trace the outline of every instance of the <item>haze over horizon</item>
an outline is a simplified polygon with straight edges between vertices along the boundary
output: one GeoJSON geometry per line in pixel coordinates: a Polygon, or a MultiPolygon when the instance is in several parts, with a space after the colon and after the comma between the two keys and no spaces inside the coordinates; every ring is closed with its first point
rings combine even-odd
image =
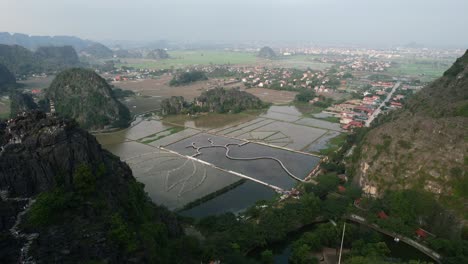
{"type": "Polygon", "coordinates": [[[3,0],[0,7],[3,12],[0,18],[0,31],[23,33],[31,35],[70,35],[98,41],[109,40],[151,41],[162,39],[193,42],[206,41],[233,43],[256,41],[282,43],[306,43],[320,44],[385,46],[398,45],[414,42],[430,46],[449,46],[464,47],[468,46],[468,18],[465,14],[468,9],[468,0],[416,0],[412,1],[396,0],[377,1],[373,0],[258,0],[254,1],[242,0],[233,1],[205,0],[194,1],[186,0],[161,1],[141,0],[130,1],[120,0],[73,0],[69,1],[57,0],[42,1],[28,0],[3,0]]]}

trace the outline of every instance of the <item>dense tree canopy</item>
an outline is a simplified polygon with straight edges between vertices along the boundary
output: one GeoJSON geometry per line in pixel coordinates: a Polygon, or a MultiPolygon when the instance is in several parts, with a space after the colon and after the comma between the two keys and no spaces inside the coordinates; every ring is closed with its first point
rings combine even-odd
{"type": "Polygon", "coordinates": [[[177,73],[169,83],[170,86],[177,86],[189,84],[197,81],[206,80],[208,79],[206,75],[203,71],[187,71],[189,72],[177,73]]]}
{"type": "Polygon", "coordinates": [[[235,113],[250,109],[261,109],[268,105],[258,98],[248,93],[235,88],[231,89],[226,89],[218,87],[204,92],[192,103],[186,102],[182,96],[168,98],[163,100],[161,105],[162,109],[162,114],[166,115],[171,114],[179,114],[203,112],[209,112],[226,113],[230,112],[235,113]]]}
{"type": "Polygon", "coordinates": [[[316,97],[316,96],[315,92],[311,89],[303,89],[295,96],[295,100],[299,102],[308,102],[316,97]]]}
{"type": "Polygon", "coordinates": [[[16,82],[15,76],[11,73],[5,65],[1,64],[0,65],[0,93],[6,92],[7,91],[11,88],[15,86],[16,82]]]}
{"type": "Polygon", "coordinates": [[[276,53],[273,50],[273,49],[267,46],[261,48],[257,56],[262,58],[271,59],[276,57],[276,53]]]}

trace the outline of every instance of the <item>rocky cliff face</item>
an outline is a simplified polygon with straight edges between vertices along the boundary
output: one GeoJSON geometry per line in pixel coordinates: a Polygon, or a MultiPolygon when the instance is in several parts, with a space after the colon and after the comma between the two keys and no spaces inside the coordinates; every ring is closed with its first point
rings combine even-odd
{"type": "Polygon", "coordinates": [[[132,175],[130,168],[117,157],[102,149],[93,136],[83,130],[73,121],[53,116],[48,117],[42,112],[30,112],[14,119],[7,124],[0,124],[0,246],[0,259],[12,263],[29,259],[39,263],[47,263],[51,261],[59,263],[71,263],[91,261],[102,261],[106,263],[151,262],[166,262],[170,255],[167,242],[169,238],[176,238],[183,234],[176,218],[170,212],[151,203],[142,188],[132,175]]]}
{"type": "Polygon", "coordinates": [[[452,208],[466,215],[468,196],[468,164],[466,131],[468,131],[468,52],[459,59],[441,78],[424,88],[408,102],[403,110],[386,117],[389,121],[385,122],[370,131],[366,137],[358,153],[357,174],[361,186],[368,192],[377,195],[386,190],[411,188],[424,189],[433,193],[452,208]]]}
{"type": "Polygon", "coordinates": [[[76,119],[81,126],[88,129],[95,130],[102,129],[108,127],[122,127],[127,126],[131,118],[129,110],[115,98],[110,87],[105,80],[93,71],[85,69],[76,68],[64,71],[57,75],[47,91],[46,97],[53,102],[57,113],[66,117],[76,119]]]}

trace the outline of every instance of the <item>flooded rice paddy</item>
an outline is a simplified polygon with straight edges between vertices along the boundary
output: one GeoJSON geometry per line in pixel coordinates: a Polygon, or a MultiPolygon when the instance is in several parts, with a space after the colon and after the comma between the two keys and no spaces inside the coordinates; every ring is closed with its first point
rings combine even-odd
{"type": "Polygon", "coordinates": [[[267,111],[236,114],[215,114],[201,115],[197,117],[175,116],[162,119],[155,117],[137,119],[130,128],[118,132],[95,135],[104,148],[117,155],[131,167],[136,178],[145,185],[145,189],[155,203],[162,204],[173,210],[182,208],[189,203],[207,196],[229,186],[236,186],[226,190],[196,206],[181,212],[184,215],[198,217],[226,212],[236,212],[241,211],[252,205],[258,200],[269,199],[277,194],[274,190],[262,184],[249,180],[241,184],[234,185],[242,179],[229,171],[242,174],[286,190],[295,186],[299,180],[304,179],[318,163],[321,158],[313,154],[326,147],[328,141],[342,132],[337,124],[304,116],[294,106],[272,106],[267,111]],[[184,155],[194,156],[202,162],[184,157],[184,155]],[[230,157],[226,157],[227,144],[230,157]]]}

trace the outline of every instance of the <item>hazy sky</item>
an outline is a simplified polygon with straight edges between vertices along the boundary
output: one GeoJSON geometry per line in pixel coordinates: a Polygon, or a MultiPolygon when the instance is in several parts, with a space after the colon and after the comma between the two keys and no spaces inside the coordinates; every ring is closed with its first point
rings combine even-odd
{"type": "Polygon", "coordinates": [[[405,44],[413,41],[429,45],[452,45],[468,47],[468,0],[169,0],[165,1],[159,0],[0,0],[0,31],[17,32],[38,35],[72,35],[95,40],[113,39],[122,40],[156,40],[160,39],[198,41],[203,40],[217,40],[225,42],[264,41],[312,42],[316,44],[362,44],[377,45],[405,44]]]}

